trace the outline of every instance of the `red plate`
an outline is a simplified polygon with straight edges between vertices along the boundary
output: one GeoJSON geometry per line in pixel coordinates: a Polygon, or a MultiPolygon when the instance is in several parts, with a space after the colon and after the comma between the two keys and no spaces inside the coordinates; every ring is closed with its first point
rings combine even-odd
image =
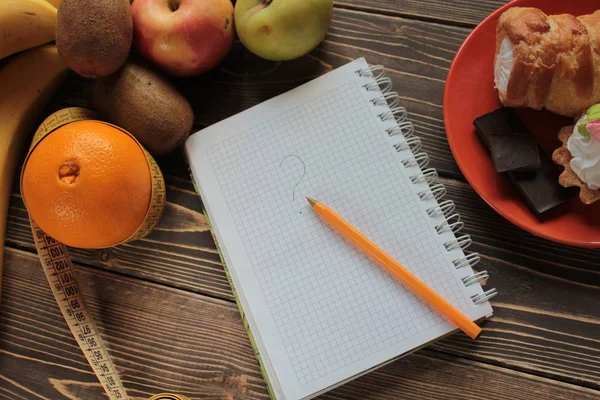
{"type": "MultiPolygon", "coordinates": [[[[447,136],[451,150],[464,176],[479,195],[502,216],[518,226],[538,236],[557,242],[575,246],[600,248],[600,202],[587,206],[583,205],[577,197],[539,218],[533,213],[507,178],[495,171],[489,155],[477,137],[473,124],[474,118],[501,107],[493,80],[493,70],[496,24],[499,17],[507,8],[517,6],[539,8],[547,14],[569,13],[575,15],[589,14],[600,8],[599,0],[515,0],[502,7],[488,17],[473,31],[460,48],[451,66],[445,87],[443,106],[443,112],[447,136]]],[[[519,110],[519,114],[549,156],[561,144],[556,135],[561,127],[573,123],[572,119],[560,117],[545,111],[528,110],[519,110]]]]}

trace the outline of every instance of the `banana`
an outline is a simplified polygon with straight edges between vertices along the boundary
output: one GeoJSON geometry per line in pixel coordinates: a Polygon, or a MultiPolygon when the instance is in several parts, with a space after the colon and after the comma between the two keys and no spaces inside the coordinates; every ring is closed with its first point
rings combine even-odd
{"type": "Polygon", "coordinates": [[[0,59],[21,51],[53,41],[55,36],[57,10],[55,6],[44,0],[0,0],[0,59]]]}
{"type": "Polygon", "coordinates": [[[58,8],[61,1],[62,0],[45,0],[52,4],[57,8],[58,8]]]}
{"type": "Polygon", "coordinates": [[[13,180],[26,140],[30,139],[30,135],[46,104],[50,98],[67,76],[69,70],[60,57],[55,45],[48,44],[24,51],[9,59],[0,71],[0,86],[1,90],[0,103],[0,285],[2,278],[2,270],[4,258],[4,248],[6,221],[13,180]]]}

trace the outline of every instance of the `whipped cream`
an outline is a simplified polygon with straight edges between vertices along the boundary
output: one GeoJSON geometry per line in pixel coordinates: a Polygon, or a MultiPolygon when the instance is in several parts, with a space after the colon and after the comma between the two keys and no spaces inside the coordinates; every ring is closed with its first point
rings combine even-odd
{"type": "Polygon", "coordinates": [[[494,78],[495,86],[503,97],[505,96],[507,91],[508,83],[514,62],[514,56],[512,42],[507,36],[501,42],[499,52],[496,58],[494,73],[494,78]]]}
{"type": "Polygon", "coordinates": [[[592,190],[600,189],[600,141],[596,140],[594,135],[583,136],[579,131],[578,127],[585,117],[584,115],[575,126],[571,135],[567,142],[567,147],[573,158],[570,160],[570,166],[578,177],[592,190]]]}

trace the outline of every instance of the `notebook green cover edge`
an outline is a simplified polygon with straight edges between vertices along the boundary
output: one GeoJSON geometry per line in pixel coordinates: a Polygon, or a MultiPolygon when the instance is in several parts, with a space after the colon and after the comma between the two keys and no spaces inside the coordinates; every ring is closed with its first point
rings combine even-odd
{"type": "MultiPolygon", "coordinates": [[[[257,359],[261,373],[266,384],[269,396],[272,399],[277,399],[268,375],[264,366],[264,362],[261,355],[249,325],[235,286],[226,263],[219,243],[215,234],[214,230],[203,201],[202,202],[202,212],[206,219],[208,227],[214,242],[225,273],[239,312],[242,320],[243,325],[248,337],[256,359],[257,359]]],[[[198,197],[202,200],[200,193],[197,186],[192,172],[188,164],[188,171],[190,175],[192,184],[198,197]]]]}

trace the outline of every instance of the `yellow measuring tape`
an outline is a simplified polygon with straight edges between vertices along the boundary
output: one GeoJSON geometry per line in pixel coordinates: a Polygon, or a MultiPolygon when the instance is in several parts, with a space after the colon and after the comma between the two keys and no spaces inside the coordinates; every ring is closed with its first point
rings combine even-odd
{"type": "Polygon", "coordinates": [[[110,399],[128,399],[128,397],[94,321],[81,293],[76,279],[72,262],[67,250],[66,246],[45,234],[34,221],[30,219],[37,251],[53,294],[72,333],[110,399]]]}
{"type": "MultiPolygon", "coordinates": [[[[66,246],[49,236],[30,218],[30,222],[38,254],[53,294],[69,328],[110,399],[128,399],[125,389],[89,310],[81,293],[75,274],[74,267],[66,246]]],[[[152,181],[152,194],[146,217],[136,232],[122,243],[139,239],[147,235],[159,221],[165,202],[165,186],[162,174],[154,159],[144,150],[151,173],[152,181]]],[[[33,138],[25,163],[36,145],[59,127],[76,121],[96,119],[95,113],[85,108],[73,107],[58,111],[51,115],[40,125],[33,138]]],[[[160,394],[151,398],[151,400],[190,400],[183,396],[160,394]]],[[[129,135],[135,140],[129,133],[116,126],[114,127],[129,135]]]]}

